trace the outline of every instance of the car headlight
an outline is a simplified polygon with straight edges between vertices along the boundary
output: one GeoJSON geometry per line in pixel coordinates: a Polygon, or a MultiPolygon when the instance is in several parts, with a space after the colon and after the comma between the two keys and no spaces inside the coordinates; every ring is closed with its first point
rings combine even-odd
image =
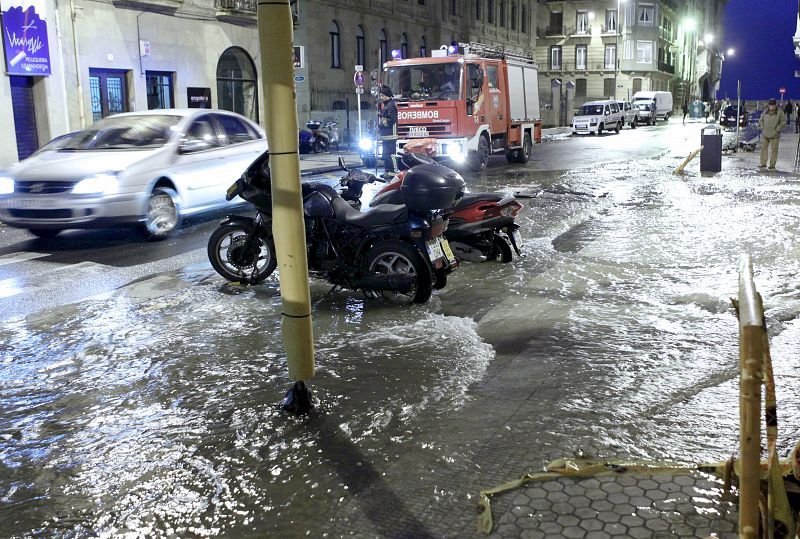
{"type": "Polygon", "coordinates": [[[462,149],[461,143],[447,143],[443,144],[443,155],[457,162],[464,162],[465,158],[462,149]]]}
{"type": "Polygon", "coordinates": [[[596,118],[592,118],[594,119],[591,119],[590,124],[592,125],[596,125],[598,122],[596,118]]]}
{"type": "Polygon", "coordinates": [[[75,194],[102,194],[106,195],[118,193],[118,181],[115,173],[101,173],[86,178],[78,182],[71,191],[75,194]]]}
{"type": "Polygon", "coordinates": [[[360,149],[365,151],[372,150],[374,147],[374,141],[366,138],[361,140],[359,144],[360,149]]]}
{"type": "Polygon", "coordinates": [[[6,176],[0,176],[0,195],[10,194],[14,192],[14,182],[13,178],[6,176]]]}

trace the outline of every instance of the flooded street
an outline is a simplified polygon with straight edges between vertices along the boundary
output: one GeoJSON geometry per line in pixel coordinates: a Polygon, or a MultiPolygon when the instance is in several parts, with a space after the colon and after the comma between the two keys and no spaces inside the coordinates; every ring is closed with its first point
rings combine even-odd
{"type": "MultiPolygon", "coordinates": [[[[800,248],[797,243],[800,182],[793,173],[760,174],[740,157],[724,157],[722,174],[702,176],[695,161],[682,177],[671,174],[697,143],[695,130],[690,138],[676,134],[671,148],[643,157],[560,170],[498,166],[466,178],[469,189],[525,193],[520,219],[525,254],[509,263],[463,264],[428,304],[401,308],[312,281],[317,374],[310,384],[319,407],[309,417],[295,418],[277,408],[289,384],[280,332],[280,297],[276,277],[255,288],[228,284],[204,262],[141,280],[84,301],[7,319],[0,329],[0,533],[1,537],[475,537],[477,492],[537,470],[553,459],[583,455],[692,463],[726,460],[738,449],[738,326],[730,300],[738,291],[738,263],[743,252],[753,254],[756,284],[764,299],[778,394],[779,444],[784,458],[800,437],[799,342],[800,338],[800,248]]],[[[510,499],[497,499],[496,512],[508,511],[510,499]]]]}

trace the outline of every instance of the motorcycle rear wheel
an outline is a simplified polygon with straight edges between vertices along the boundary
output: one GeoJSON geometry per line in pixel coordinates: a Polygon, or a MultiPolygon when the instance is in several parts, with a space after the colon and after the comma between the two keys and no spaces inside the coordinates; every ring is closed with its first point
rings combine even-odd
{"type": "Polygon", "coordinates": [[[487,261],[493,261],[498,260],[502,263],[509,263],[513,258],[513,253],[511,245],[501,236],[495,235],[492,241],[492,247],[487,256],[487,261]]]}
{"type": "Polygon", "coordinates": [[[380,296],[390,301],[400,303],[424,303],[428,301],[432,293],[433,285],[433,276],[429,265],[416,248],[400,240],[387,240],[376,244],[366,254],[366,267],[368,271],[386,274],[412,274],[415,278],[415,287],[408,293],[404,293],[388,291],[377,291],[365,290],[364,293],[369,297],[376,297],[380,296]]]}
{"type": "Polygon", "coordinates": [[[212,266],[221,276],[232,282],[248,282],[253,285],[261,282],[274,272],[277,265],[274,243],[271,237],[265,238],[260,236],[256,237],[249,252],[244,252],[243,248],[245,239],[249,231],[249,227],[239,224],[227,224],[219,227],[211,236],[208,243],[207,253],[212,266]]]}

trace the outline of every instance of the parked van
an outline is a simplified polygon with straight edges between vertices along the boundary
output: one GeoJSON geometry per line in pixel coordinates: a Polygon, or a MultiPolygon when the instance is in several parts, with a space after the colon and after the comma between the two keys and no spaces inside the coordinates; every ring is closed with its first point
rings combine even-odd
{"type": "Polygon", "coordinates": [[[584,103],[574,117],[572,123],[573,133],[577,134],[586,133],[599,134],[606,130],[613,130],[619,133],[623,123],[623,116],[616,100],[604,100],[584,103]]]}
{"type": "Polygon", "coordinates": [[[633,105],[639,110],[639,121],[648,125],[655,124],[658,119],[668,120],[672,114],[673,106],[673,100],[671,92],[661,91],[639,91],[634,94],[633,99],[633,105]]]}
{"type": "Polygon", "coordinates": [[[632,104],[628,101],[617,100],[617,101],[622,117],[622,126],[629,125],[633,130],[638,126],[639,118],[638,109],[632,106],[632,104]]]}

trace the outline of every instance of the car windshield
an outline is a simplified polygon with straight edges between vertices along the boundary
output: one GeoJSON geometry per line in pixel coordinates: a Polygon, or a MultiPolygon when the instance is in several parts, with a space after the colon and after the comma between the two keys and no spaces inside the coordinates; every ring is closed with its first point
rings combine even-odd
{"type": "Polygon", "coordinates": [[[182,120],[180,115],[161,115],[146,115],[111,117],[98,121],[88,129],[78,133],[63,146],[60,151],[99,150],[140,149],[151,149],[164,146],[174,133],[174,127],[182,120]]]}
{"type": "Polygon", "coordinates": [[[387,83],[394,93],[396,99],[402,101],[425,100],[454,100],[462,98],[462,64],[455,62],[451,62],[389,67],[388,72],[388,78],[387,83]]]}
{"type": "Polygon", "coordinates": [[[583,116],[590,115],[598,115],[603,114],[603,105],[590,105],[586,104],[580,107],[579,115],[583,116]]]}
{"type": "MultiPolygon", "coordinates": [[[[735,116],[737,107],[735,106],[729,106],[725,108],[724,113],[726,115],[735,116]]],[[[744,107],[741,107],[740,112],[744,114],[745,110],[744,107]]]]}

